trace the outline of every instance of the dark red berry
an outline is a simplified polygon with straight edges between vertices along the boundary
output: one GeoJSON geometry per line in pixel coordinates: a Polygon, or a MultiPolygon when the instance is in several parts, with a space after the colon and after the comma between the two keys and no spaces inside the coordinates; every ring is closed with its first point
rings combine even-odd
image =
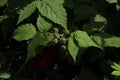
{"type": "Polygon", "coordinates": [[[55,61],[57,57],[57,52],[58,54],[56,47],[50,46],[46,46],[38,55],[37,63],[37,67],[40,69],[45,69],[46,68],[55,61]]]}

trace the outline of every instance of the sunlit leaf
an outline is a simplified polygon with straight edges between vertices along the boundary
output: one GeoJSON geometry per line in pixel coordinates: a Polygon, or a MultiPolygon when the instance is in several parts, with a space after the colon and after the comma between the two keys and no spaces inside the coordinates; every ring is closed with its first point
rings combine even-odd
{"type": "Polygon", "coordinates": [[[118,37],[105,33],[100,33],[98,34],[92,35],[91,37],[99,46],[106,47],[118,47],[116,48],[120,47],[120,37],[118,37]]]}
{"type": "Polygon", "coordinates": [[[36,35],[36,29],[34,25],[30,24],[27,24],[20,26],[16,29],[15,30],[13,33],[13,38],[18,41],[27,40],[28,40],[32,38],[36,35]]]}
{"type": "Polygon", "coordinates": [[[76,62],[76,58],[78,53],[79,48],[74,41],[74,38],[73,37],[69,37],[68,42],[68,50],[74,61],[76,62]]]}
{"type": "Polygon", "coordinates": [[[113,69],[118,70],[120,71],[120,64],[118,64],[114,62],[113,63],[111,66],[113,69]]]}
{"type": "Polygon", "coordinates": [[[111,74],[115,76],[120,76],[120,71],[114,70],[111,74]]]}
{"type": "Polygon", "coordinates": [[[0,71],[0,78],[2,79],[6,79],[10,78],[11,74],[6,72],[1,73],[0,71]]]}
{"type": "Polygon", "coordinates": [[[51,20],[55,23],[59,24],[66,29],[67,27],[67,15],[65,10],[63,6],[64,0],[45,0],[41,1],[37,1],[37,7],[39,11],[42,15],[43,16],[44,16],[51,20]]]}
{"type": "Polygon", "coordinates": [[[43,32],[44,31],[48,31],[52,26],[52,24],[45,19],[40,15],[39,16],[37,19],[37,26],[39,30],[39,31],[43,32]]]}
{"type": "Polygon", "coordinates": [[[95,22],[106,22],[106,18],[98,14],[97,13],[94,19],[95,22]]]}
{"type": "Polygon", "coordinates": [[[100,48],[89,36],[86,32],[77,30],[75,33],[75,38],[78,42],[78,44],[80,47],[87,48],[92,46],[100,48]]]}
{"type": "Polygon", "coordinates": [[[18,23],[19,23],[30,16],[36,9],[36,4],[34,0],[33,2],[29,4],[22,9],[20,10],[19,15],[18,23]]]}
{"type": "Polygon", "coordinates": [[[108,3],[112,4],[113,3],[117,3],[119,1],[115,0],[106,0],[108,3]]]}

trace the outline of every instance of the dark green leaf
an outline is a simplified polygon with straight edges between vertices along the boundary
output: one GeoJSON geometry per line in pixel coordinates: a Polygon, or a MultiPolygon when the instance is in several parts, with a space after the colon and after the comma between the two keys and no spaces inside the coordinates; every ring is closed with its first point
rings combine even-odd
{"type": "Polygon", "coordinates": [[[85,24],[82,26],[84,31],[86,31],[88,33],[92,33],[98,31],[98,32],[103,28],[104,24],[105,23],[92,22],[88,23],[90,24],[85,24]]]}
{"type": "Polygon", "coordinates": [[[88,15],[94,14],[98,13],[97,12],[93,7],[86,4],[82,4],[80,5],[75,7],[74,12],[76,15],[76,20],[83,20],[88,18],[90,16],[88,15]]]}
{"type": "Polygon", "coordinates": [[[5,16],[0,16],[0,23],[4,20],[8,18],[8,16],[4,15],[5,16]]]}
{"type": "Polygon", "coordinates": [[[9,35],[13,30],[14,28],[13,24],[14,26],[16,22],[16,20],[17,19],[13,18],[6,17],[7,18],[3,17],[6,19],[2,20],[0,27],[1,27],[1,32],[5,40],[9,35]]]}
{"type": "Polygon", "coordinates": [[[103,80],[102,77],[99,76],[95,74],[95,73],[88,69],[84,67],[82,67],[82,68],[79,75],[75,77],[75,80],[103,80]]]}
{"type": "Polygon", "coordinates": [[[88,33],[100,32],[104,30],[106,26],[107,21],[106,18],[105,18],[102,16],[98,14],[94,15],[96,16],[90,17],[90,22],[87,24],[85,24],[82,26],[84,30],[88,33]]]}
{"type": "Polygon", "coordinates": [[[65,0],[65,5],[64,3],[65,7],[71,8],[69,9],[73,9],[75,6],[75,1],[73,0],[65,0]]]}
{"type": "Polygon", "coordinates": [[[0,6],[4,6],[7,2],[9,0],[0,0],[0,6]]]}
{"type": "Polygon", "coordinates": [[[120,37],[116,37],[112,35],[105,33],[99,33],[101,34],[92,35],[91,37],[99,46],[104,47],[118,47],[116,48],[120,47],[120,37]]]}

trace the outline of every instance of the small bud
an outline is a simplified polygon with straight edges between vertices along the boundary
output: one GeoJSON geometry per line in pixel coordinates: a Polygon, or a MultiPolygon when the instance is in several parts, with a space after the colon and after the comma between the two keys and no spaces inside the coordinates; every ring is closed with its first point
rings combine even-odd
{"type": "Polygon", "coordinates": [[[58,33],[59,31],[59,29],[58,28],[54,28],[55,33],[58,33]]]}
{"type": "Polygon", "coordinates": [[[65,32],[65,34],[70,34],[70,31],[66,29],[65,32]]]}
{"type": "Polygon", "coordinates": [[[58,43],[58,39],[56,38],[52,40],[54,41],[53,42],[57,44],[58,43]]]}
{"type": "Polygon", "coordinates": [[[66,46],[64,45],[62,45],[62,48],[66,50],[66,46]]]}
{"type": "Polygon", "coordinates": [[[55,38],[59,38],[59,33],[54,33],[55,38]]]}
{"type": "Polygon", "coordinates": [[[65,43],[66,45],[66,39],[67,38],[63,37],[61,39],[64,45],[65,43]]]}

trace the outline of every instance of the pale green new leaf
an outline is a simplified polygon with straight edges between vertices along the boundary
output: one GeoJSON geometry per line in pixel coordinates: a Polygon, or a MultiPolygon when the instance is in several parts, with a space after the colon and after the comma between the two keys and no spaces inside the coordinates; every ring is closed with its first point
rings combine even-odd
{"type": "Polygon", "coordinates": [[[36,9],[36,2],[34,0],[33,2],[27,5],[27,6],[20,10],[19,15],[18,23],[19,23],[30,16],[36,9]]]}
{"type": "Polygon", "coordinates": [[[15,30],[13,33],[13,38],[18,41],[27,40],[28,40],[32,38],[36,35],[36,29],[34,25],[30,24],[27,24],[20,26],[16,29],[15,30]]]}
{"type": "Polygon", "coordinates": [[[120,76],[120,64],[115,63],[117,62],[112,62],[114,63],[111,65],[111,68],[115,69],[114,70],[111,74],[115,76],[120,76]]]}
{"type": "Polygon", "coordinates": [[[96,44],[89,36],[86,32],[78,30],[75,32],[75,38],[78,43],[78,45],[82,48],[86,48],[94,46],[95,47],[102,48],[96,44]]]}
{"type": "Polygon", "coordinates": [[[120,37],[118,37],[105,33],[100,33],[98,34],[92,35],[91,37],[99,46],[104,47],[115,47],[119,48],[120,46],[120,37]]]}
{"type": "Polygon", "coordinates": [[[106,0],[106,2],[110,3],[110,4],[119,2],[116,0],[106,0]]]}
{"type": "Polygon", "coordinates": [[[118,64],[114,62],[113,63],[111,66],[113,69],[118,70],[120,71],[120,64],[118,64]]]}
{"type": "Polygon", "coordinates": [[[0,0],[0,6],[4,6],[7,2],[9,0],[0,0]]]}
{"type": "Polygon", "coordinates": [[[53,25],[46,20],[40,15],[39,16],[37,19],[37,26],[40,32],[41,30],[41,32],[48,31],[52,26],[53,25]]]}
{"type": "Polygon", "coordinates": [[[26,61],[27,61],[32,58],[36,56],[36,48],[41,45],[44,46],[45,46],[50,42],[52,41],[54,37],[52,33],[46,33],[48,32],[44,33],[37,33],[36,37],[35,35],[34,37],[31,41],[29,45],[28,46],[28,52],[26,61]]]}
{"type": "Polygon", "coordinates": [[[6,79],[10,78],[11,74],[7,72],[2,72],[4,73],[0,72],[0,78],[2,79],[6,79]]]}
{"type": "Polygon", "coordinates": [[[107,21],[106,18],[98,14],[97,13],[94,19],[95,22],[106,22],[107,21]]]}
{"type": "Polygon", "coordinates": [[[111,74],[115,76],[120,76],[120,71],[114,70],[111,74]]]}
{"type": "Polygon", "coordinates": [[[36,5],[37,3],[37,7],[39,11],[42,15],[43,16],[44,16],[51,20],[55,23],[59,24],[60,25],[66,29],[67,27],[67,15],[65,10],[63,6],[64,0],[44,0],[40,1],[37,1],[36,5]]]}
{"type": "Polygon", "coordinates": [[[76,58],[78,53],[79,47],[75,44],[74,39],[73,37],[69,37],[68,42],[68,50],[74,61],[76,62],[76,58]]]}

